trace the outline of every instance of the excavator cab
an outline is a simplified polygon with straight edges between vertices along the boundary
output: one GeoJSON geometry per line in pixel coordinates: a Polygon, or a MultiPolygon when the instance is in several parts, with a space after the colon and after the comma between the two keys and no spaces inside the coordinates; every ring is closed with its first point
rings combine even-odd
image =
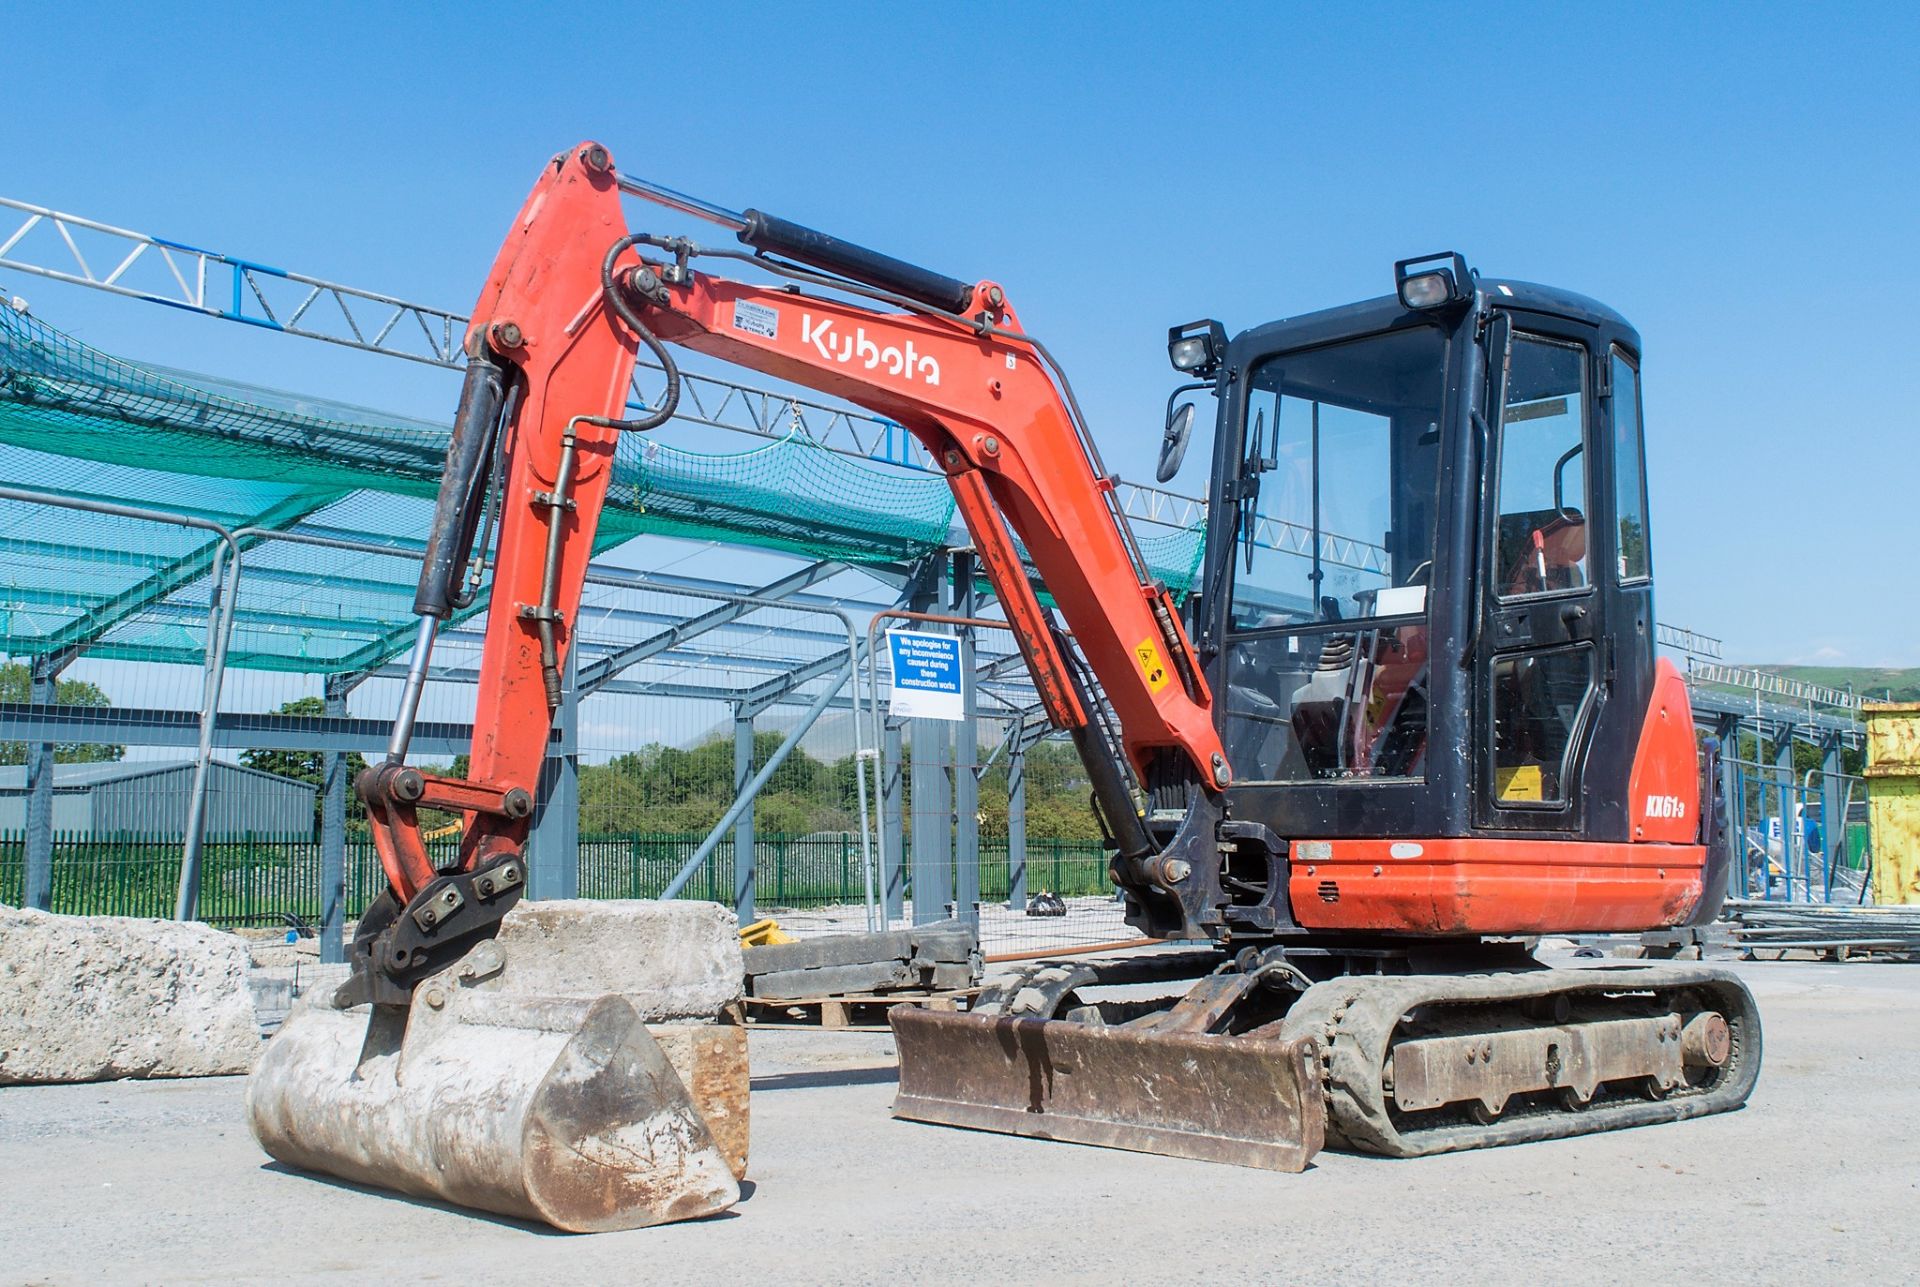
{"type": "MultiPolygon", "coordinates": [[[[1324,1138],[1376,1153],[1410,1155],[1560,1136],[1720,1111],[1743,1103],[1759,1067],[1759,1023],[1750,995],[1731,975],[1700,967],[1548,971],[1523,946],[1531,936],[1677,925],[1712,918],[1725,892],[1728,852],[1714,832],[1711,759],[1700,765],[1683,680],[1655,655],[1639,384],[1640,338],[1622,317],[1590,299],[1533,284],[1478,278],[1457,253],[1397,264],[1395,294],[1227,334],[1217,321],[1172,328],[1173,366],[1217,400],[1203,578],[1183,608],[1229,768],[1218,791],[1148,791],[1158,865],[1116,867],[1132,924],[1151,936],[1209,943],[1213,952],[1163,952],[1117,962],[1042,962],[988,992],[974,1016],[898,1015],[903,1084],[895,1113],[930,1121],[1296,1170],[1324,1138]]],[[[1192,413],[1170,409],[1160,477],[1175,473],[1192,413]]]]}
{"type": "Polygon", "coordinates": [[[1193,356],[1194,327],[1176,328],[1170,347],[1187,374],[1208,377],[1218,402],[1204,586],[1188,603],[1188,627],[1219,701],[1215,711],[1231,771],[1221,813],[1252,833],[1305,840],[1285,852],[1239,843],[1218,884],[1182,898],[1185,931],[1235,939],[1296,927],[1472,934],[1635,928],[1660,922],[1698,889],[1698,871],[1649,881],[1627,901],[1583,881],[1588,852],[1534,845],[1523,860],[1534,907],[1483,908],[1483,891],[1409,901],[1404,883],[1377,887],[1299,860],[1317,844],[1358,841],[1417,847],[1438,842],[1452,866],[1462,843],[1533,838],[1617,847],[1639,839],[1628,790],[1656,682],[1638,369],[1641,340],[1624,318],[1590,299],[1540,286],[1474,277],[1457,254],[1398,264],[1396,294],[1257,327],[1193,356]]]}

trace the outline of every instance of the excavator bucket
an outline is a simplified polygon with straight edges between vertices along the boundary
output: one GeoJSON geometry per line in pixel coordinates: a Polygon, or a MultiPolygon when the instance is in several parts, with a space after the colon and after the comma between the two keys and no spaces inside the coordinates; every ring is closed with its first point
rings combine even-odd
{"type": "MultiPolygon", "coordinates": [[[[247,1108],[254,1135],[268,1154],[288,1166],[582,1232],[635,1228],[717,1214],[738,1202],[745,1161],[746,1081],[744,1030],[709,1024],[693,1028],[700,1041],[677,1041],[686,1029],[661,1029],[677,1050],[673,1061],[624,995],[556,996],[539,988],[551,978],[551,961],[524,972],[536,990],[514,986],[513,948],[485,941],[449,969],[418,984],[410,1006],[345,1005],[330,997],[298,1008],[271,1042],[248,1085],[247,1108]]],[[[540,938],[551,948],[558,918],[548,914],[540,938]]]]}
{"type": "Polygon", "coordinates": [[[1285,1040],[1135,1030],[1058,1020],[941,1012],[898,1006],[890,1014],[900,1062],[900,1082],[892,1113],[912,1120],[1291,1172],[1301,1172],[1323,1145],[1326,1118],[1319,1080],[1318,1046],[1309,1036],[1285,1040]]]}

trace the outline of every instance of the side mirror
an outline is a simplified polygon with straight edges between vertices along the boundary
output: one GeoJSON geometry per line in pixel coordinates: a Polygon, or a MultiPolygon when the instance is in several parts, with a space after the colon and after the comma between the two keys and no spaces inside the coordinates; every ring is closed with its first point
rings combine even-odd
{"type": "Polygon", "coordinates": [[[1196,405],[1189,402],[1182,404],[1170,414],[1165,427],[1156,473],[1157,482],[1164,483],[1171,481],[1181,467],[1190,437],[1196,405]]]}

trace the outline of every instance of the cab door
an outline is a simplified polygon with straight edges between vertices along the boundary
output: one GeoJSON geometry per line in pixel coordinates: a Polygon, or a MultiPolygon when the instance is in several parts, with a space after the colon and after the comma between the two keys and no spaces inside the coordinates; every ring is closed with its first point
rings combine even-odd
{"type": "Polygon", "coordinates": [[[1596,586],[1595,534],[1604,531],[1604,493],[1594,486],[1594,331],[1562,320],[1515,313],[1491,328],[1486,398],[1486,474],[1479,555],[1480,644],[1476,649],[1476,825],[1498,831],[1578,833],[1584,828],[1586,770],[1607,679],[1605,597],[1596,586]]]}

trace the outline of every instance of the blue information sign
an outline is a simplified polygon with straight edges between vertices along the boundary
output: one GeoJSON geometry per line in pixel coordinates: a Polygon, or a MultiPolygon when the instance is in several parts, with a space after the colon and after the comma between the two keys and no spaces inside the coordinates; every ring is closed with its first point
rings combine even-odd
{"type": "Polygon", "coordinates": [[[887,632],[892,678],[890,712],[897,717],[913,717],[955,721],[964,719],[963,679],[960,662],[959,640],[952,636],[905,629],[891,629],[887,632]]]}

